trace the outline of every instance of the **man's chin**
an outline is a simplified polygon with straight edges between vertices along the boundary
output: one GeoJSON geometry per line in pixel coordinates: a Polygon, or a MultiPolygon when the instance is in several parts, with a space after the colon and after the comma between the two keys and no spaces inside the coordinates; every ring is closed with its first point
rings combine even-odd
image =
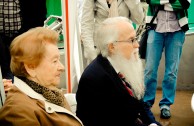
{"type": "Polygon", "coordinates": [[[136,62],[140,60],[140,57],[138,52],[134,52],[132,55],[130,60],[136,62]]]}

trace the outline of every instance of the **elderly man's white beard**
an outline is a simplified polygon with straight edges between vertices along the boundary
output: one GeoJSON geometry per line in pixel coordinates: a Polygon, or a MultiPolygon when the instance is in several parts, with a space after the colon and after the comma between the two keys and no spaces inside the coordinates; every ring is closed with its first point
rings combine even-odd
{"type": "Polygon", "coordinates": [[[144,86],[143,69],[142,63],[137,52],[139,50],[137,50],[133,52],[132,53],[130,60],[128,60],[125,58],[119,53],[115,55],[110,57],[112,65],[118,69],[124,76],[127,82],[131,85],[133,92],[133,93],[137,99],[139,99],[143,98],[145,89],[144,86]]]}

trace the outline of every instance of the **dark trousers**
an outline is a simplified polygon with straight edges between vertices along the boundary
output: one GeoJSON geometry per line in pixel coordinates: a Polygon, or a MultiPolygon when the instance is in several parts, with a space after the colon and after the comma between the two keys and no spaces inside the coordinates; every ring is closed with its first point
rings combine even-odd
{"type": "Polygon", "coordinates": [[[4,79],[12,79],[12,82],[14,82],[14,77],[11,71],[10,66],[10,60],[11,60],[9,48],[12,41],[15,37],[16,36],[10,37],[5,36],[2,34],[0,34],[0,63],[2,75],[3,80],[4,79]]]}

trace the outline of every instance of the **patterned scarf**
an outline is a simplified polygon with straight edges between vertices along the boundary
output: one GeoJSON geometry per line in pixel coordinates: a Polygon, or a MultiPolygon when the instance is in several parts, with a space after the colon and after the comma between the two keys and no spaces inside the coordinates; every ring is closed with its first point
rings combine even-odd
{"type": "Polygon", "coordinates": [[[58,105],[62,107],[64,107],[64,97],[60,91],[56,90],[51,90],[33,81],[26,78],[21,78],[20,76],[21,81],[22,80],[36,92],[43,95],[43,97],[50,101],[52,103],[58,105]]]}

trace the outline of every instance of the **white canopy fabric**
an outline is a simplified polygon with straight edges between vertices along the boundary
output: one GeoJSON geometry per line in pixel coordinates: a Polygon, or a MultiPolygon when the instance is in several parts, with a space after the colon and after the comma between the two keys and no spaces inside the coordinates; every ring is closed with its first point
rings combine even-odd
{"type": "Polygon", "coordinates": [[[0,109],[2,107],[5,101],[5,97],[6,98],[3,84],[2,80],[1,67],[0,68],[0,109]]]}
{"type": "Polygon", "coordinates": [[[66,84],[67,92],[70,93],[72,92],[76,92],[79,79],[83,70],[83,61],[81,47],[80,33],[79,26],[78,13],[78,9],[77,4],[78,0],[62,0],[62,10],[63,28],[63,35],[65,39],[64,40],[65,66],[66,80],[66,84]]]}

